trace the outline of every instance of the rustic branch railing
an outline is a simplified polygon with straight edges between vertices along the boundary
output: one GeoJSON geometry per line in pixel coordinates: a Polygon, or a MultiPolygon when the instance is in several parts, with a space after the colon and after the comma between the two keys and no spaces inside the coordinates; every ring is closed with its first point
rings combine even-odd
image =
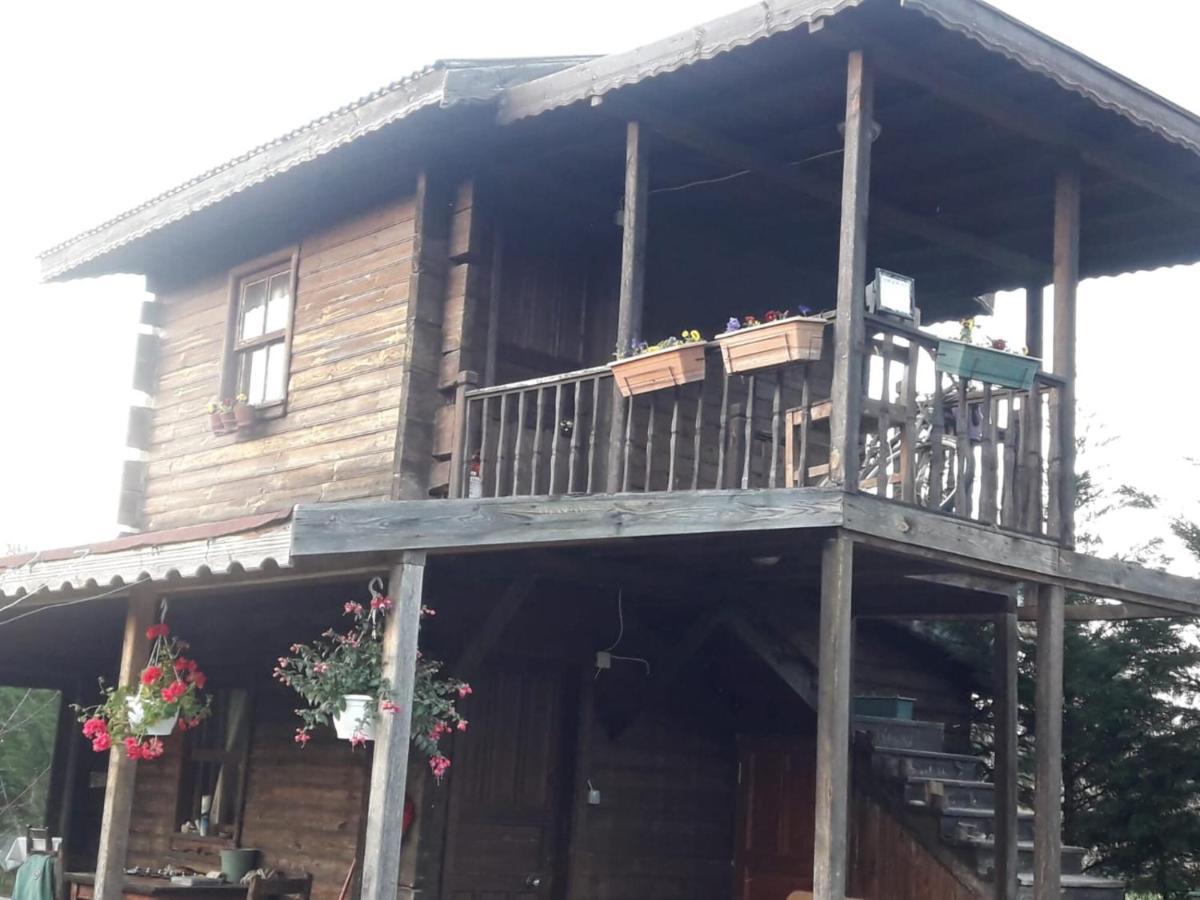
{"type": "MultiPolygon", "coordinates": [[[[460,391],[452,496],[489,497],[603,492],[608,482],[609,446],[615,443],[618,486],[625,492],[804,486],[829,484],[830,358],[742,375],[726,375],[717,348],[709,348],[703,381],[613,401],[614,381],[606,366],[507,385],[460,391]]],[[[869,317],[864,365],[859,489],[888,499],[1023,532],[1058,537],[1062,517],[1055,504],[1061,475],[1060,379],[1041,372],[1029,392],[959,378],[936,370],[937,338],[903,324],[869,317]]]]}

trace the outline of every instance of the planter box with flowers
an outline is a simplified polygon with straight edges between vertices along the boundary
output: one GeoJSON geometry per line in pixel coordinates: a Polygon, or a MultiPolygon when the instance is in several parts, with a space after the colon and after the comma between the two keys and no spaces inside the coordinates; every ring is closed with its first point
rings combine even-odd
{"type": "Polygon", "coordinates": [[[643,342],[635,344],[629,353],[619,353],[618,358],[608,364],[621,395],[627,397],[702,380],[705,376],[705,351],[707,344],[696,330],[687,330],[678,337],[668,338],[654,345],[648,345],[643,342]]]}
{"type": "Polygon", "coordinates": [[[235,399],[233,406],[233,411],[236,427],[240,429],[250,428],[259,421],[259,408],[248,403],[247,396],[243,393],[239,393],[235,399]]]}
{"type": "Polygon", "coordinates": [[[936,363],[937,370],[958,376],[966,380],[975,380],[1020,390],[1031,390],[1040,367],[1040,360],[1011,351],[1003,339],[993,339],[982,345],[973,342],[975,324],[973,320],[964,320],[961,340],[939,339],[936,363]]]}
{"type": "Polygon", "coordinates": [[[206,409],[208,414],[212,433],[218,436],[236,432],[238,425],[234,401],[227,399],[216,399],[209,402],[206,409]]]}
{"type": "Polygon", "coordinates": [[[774,310],[765,313],[761,320],[750,315],[743,319],[729,318],[725,332],[715,338],[721,352],[725,370],[730,375],[798,362],[819,360],[823,349],[823,338],[826,322],[823,318],[811,317],[809,309],[801,307],[798,315],[774,310]]]}
{"type": "MultiPolygon", "coordinates": [[[[297,729],[294,740],[303,747],[311,740],[313,729],[323,725],[332,725],[338,737],[356,747],[374,739],[378,715],[404,713],[391,701],[392,687],[383,676],[383,624],[393,602],[381,593],[382,583],[374,578],[370,586],[370,600],[365,604],[353,601],[345,603],[342,612],[352,620],[345,632],[330,628],[310,645],[292,644],[293,656],[280,658],[273,676],[297,692],[307,705],[296,711],[303,724],[297,729]]],[[[417,665],[411,721],[413,743],[426,754],[435,777],[440,780],[451,763],[439,750],[440,739],[454,731],[466,731],[467,721],[458,713],[455,703],[471,693],[470,685],[440,676],[441,662],[419,655],[417,665]]],[[[433,615],[433,610],[422,608],[422,617],[433,615]]]]}
{"type": "Polygon", "coordinates": [[[147,666],[141,672],[138,685],[103,688],[105,697],[102,703],[93,707],[75,707],[83,726],[83,735],[91,741],[94,752],[103,752],[122,744],[129,759],[154,759],[162,755],[164,748],[161,738],[170,735],[177,727],[181,732],[197,726],[210,714],[211,699],[202,693],[206,683],[206,677],[195,661],[184,656],[189,645],[170,634],[169,626],[164,622],[148,628],[147,638],[154,641],[147,666]]]}

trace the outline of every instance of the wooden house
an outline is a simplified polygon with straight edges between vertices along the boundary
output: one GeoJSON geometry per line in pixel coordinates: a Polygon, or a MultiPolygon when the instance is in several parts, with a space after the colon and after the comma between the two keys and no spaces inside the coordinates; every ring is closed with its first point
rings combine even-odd
{"type": "Polygon", "coordinates": [[[1065,619],[1200,613],[1200,583],[1088,555],[1074,549],[1075,327],[1078,280],[1200,259],[1200,119],[977,0],[771,0],[632,52],[597,58],[441,61],[212,170],[43,254],[48,281],[141,272],[155,298],[144,307],[121,506],[123,538],[0,561],[0,683],[60,688],[68,700],[91,699],[97,675],[133,678],[160,603],[206,661],[224,735],[215,747],[177,734],[155,762],[92,755],[65,711],[52,782],[51,826],[65,837],[68,870],[95,871],[95,895],[116,900],[127,866],[212,868],[219,849],[255,847],[268,867],[314,874],[314,896],[462,900],[785,900],[1121,897],[1122,885],[1081,874],[1082,856],[1060,839],[1062,640],[1065,619]],[[270,678],[275,658],[318,633],[378,575],[394,599],[385,664],[401,707],[410,699],[417,622],[423,602],[439,611],[421,630],[421,647],[475,686],[444,784],[410,758],[405,717],[384,720],[374,748],[353,750],[329,735],[295,746],[294,697],[270,678]],[[696,329],[711,338],[731,318],[802,305],[814,312],[804,340],[729,353],[728,341],[689,345],[687,366],[628,378],[612,350],[696,329]],[[981,313],[990,293],[1025,290],[1029,357],[998,360],[1019,375],[952,362],[951,347],[920,326],[981,313]],[[1037,789],[1032,813],[1019,803],[1016,776],[1016,632],[1020,619],[1037,623],[1037,789]],[[994,631],[995,671],[973,672],[910,623],[932,619],[971,621],[994,631]],[[972,698],[993,697],[998,711],[994,777],[967,753],[972,698]],[[228,793],[211,835],[179,831],[217,779],[228,793]],[[205,403],[246,393],[252,421],[214,430],[205,403]],[[884,697],[914,698],[915,712],[878,707],[884,697]],[[1068,590],[1101,599],[1067,607],[1068,590]],[[406,791],[416,817],[402,836],[406,791]]]}

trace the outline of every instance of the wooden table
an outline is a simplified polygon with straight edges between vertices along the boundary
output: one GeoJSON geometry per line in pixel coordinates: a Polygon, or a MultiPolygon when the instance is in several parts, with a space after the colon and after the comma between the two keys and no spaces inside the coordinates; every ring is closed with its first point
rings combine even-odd
{"type": "MultiPolygon", "coordinates": [[[[187,886],[172,884],[170,879],[142,876],[125,876],[122,893],[124,897],[136,900],[179,898],[186,900],[232,900],[246,897],[247,889],[244,885],[225,884],[221,885],[187,886]]],[[[89,900],[94,897],[95,873],[67,872],[63,879],[69,887],[69,900],[89,900]]]]}

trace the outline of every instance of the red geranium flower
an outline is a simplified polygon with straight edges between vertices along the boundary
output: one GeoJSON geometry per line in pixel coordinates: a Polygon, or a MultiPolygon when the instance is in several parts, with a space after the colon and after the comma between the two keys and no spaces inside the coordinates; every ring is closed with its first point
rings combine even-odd
{"type": "Polygon", "coordinates": [[[94,752],[103,752],[109,750],[112,744],[110,735],[106,732],[99,732],[92,740],[92,747],[94,752]]]}
{"type": "Polygon", "coordinates": [[[141,673],[141,684],[148,686],[153,684],[162,676],[162,669],[158,666],[149,666],[141,673]]]}
{"type": "Polygon", "coordinates": [[[162,637],[166,637],[169,633],[169,627],[165,622],[150,626],[147,630],[146,635],[147,639],[152,640],[162,637]]]}
{"type": "Polygon", "coordinates": [[[207,676],[202,671],[194,670],[191,676],[191,681],[198,689],[202,689],[206,686],[207,676]]]}

